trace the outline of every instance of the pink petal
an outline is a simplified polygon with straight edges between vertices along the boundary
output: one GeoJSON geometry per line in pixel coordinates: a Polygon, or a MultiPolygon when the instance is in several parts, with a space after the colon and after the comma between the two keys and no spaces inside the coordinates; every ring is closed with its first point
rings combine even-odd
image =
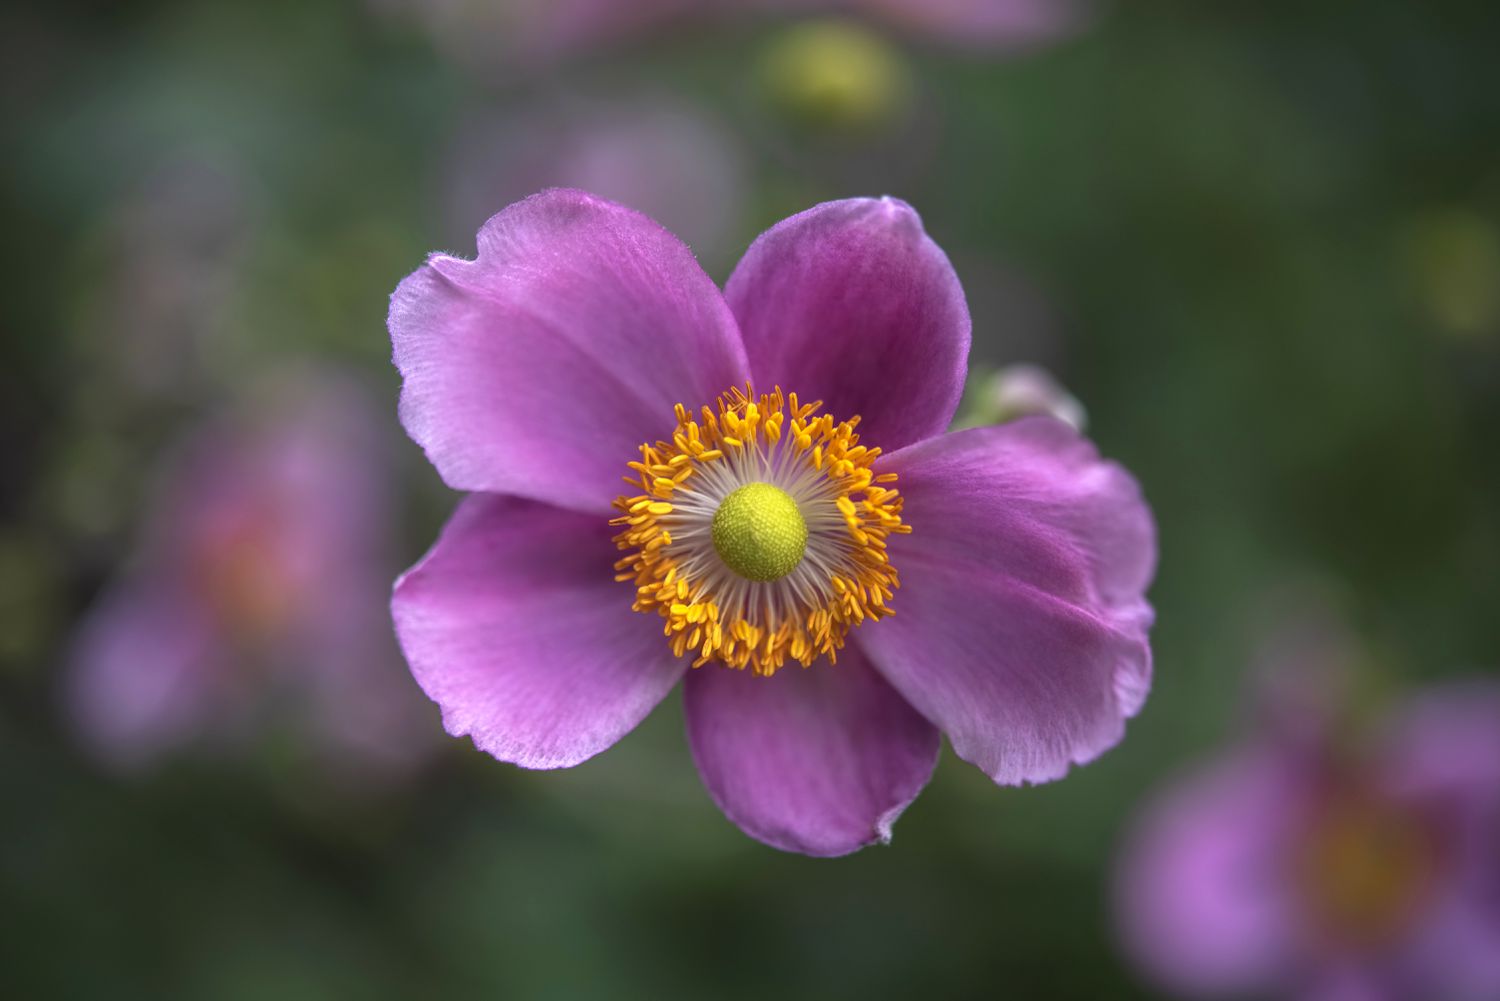
{"type": "Polygon", "coordinates": [[[1486,805],[1500,807],[1500,682],[1475,679],[1437,685],[1407,702],[1393,718],[1377,760],[1394,792],[1400,795],[1428,799],[1450,799],[1473,806],[1486,805]]]}
{"type": "Polygon", "coordinates": [[[1143,597],[1155,563],[1154,523],[1133,479],[1064,424],[1048,418],[1029,418],[1007,425],[960,432],[922,443],[880,460],[879,472],[896,472],[912,534],[893,537],[889,553],[902,578],[891,618],[861,627],[853,634],[897,691],[948,735],[956,752],[1001,783],[1039,782],[1061,777],[1071,763],[1087,763],[1122,738],[1125,719],[1139,708],[1150,685],[1150,651],[1146,635],[1153,613],[1143,597]]]}
{"type": "Polygon", "coordinates": [[[1443,841],[1443,860],[1434,897],[1398,959],[1406,975],[1439,997],[1500,997],[1500,850],[1500,709],[1500,685],[1491,680],[1472,679],[1441,684],[1408,701],[1396,715],[1375,760],[1385,790],[1437,822],[1443,841]]]}
{"type": "Polygon", "coordinates": [[[779,849],[816,856],[838,856],[891,838],[891,825],[926,783],[936,763],[940,742],[937,730],[913,710],[870,666],[856,650],[842,652],[836,665],[821,661],[806,669],[793,665],[768,678],[711,664],[690,673],[684,686],[687,725],[695,759],[710,794],[728,817],[749,835],[779,849]]]}
{"type": "Polygon", "coordinates": [[[1149,807],[1128,842],[1121,859],[1116,902],[1119,930],[1126,947],[1156,980],[1193,996],[1263,989],[1293,979],[1300,959],[1296,891],[1285,871],[1291,838],[1308,791],[1300,785],[1294,766],[1282,755],[1253,750],[1239,753],[1173,787],[1149,807]]]}
{"type": "Polygon", "coordinates": [[[509,493],[588,511],[606,512],[642,442],[663,437],[674,428],[673,405],[701,406],[746,380],[748,370],[733,319],[716,287],[678,239],[638,212],[578,191],[550,190],[510,206],[488,221],[478,235],[479,257],[472,262],[436,253],[393,294],[388,323],[403,384],[400,411],[403,424],[452,488],[509,493]]]}
{"type": "Polygon", "coordinates": [[[873,13],[882,14],[898,25],[967,48],[1014,49],[1052,41],[1074,29],[1085,19],[1085,5],[1077,0],[862,0],[873,13]]]}
{"type": "Polygon", "coordinates": [[[961,286],[945,254],[925,233],[917,213],[899,199],[885,198],[827,202],[776,224],[754,242],[729,280],[724,293],[739,322],[758,389],[779,385],[808,402],[819,398],[839,421],[859,414],[862,443],[889,451],[943,432],[951,422],[963,390],[970,339],[970,321],[961,286]]]}
{"type": "Polygon", "coordinates": [[[607,520],[508,497],[476,495],[463,501],[431,551],[396,584],[392,607],[398,638],[420,686],[441,708],[448,733],[471,736],[478,747],[501,760],[536,769],[573,766],[610,747],[633,728],[663,699],[685,669],[685,662],[671,655],[658,618],[633,612],[631,587],[614,580],[614,549],[607,520]]]}
{"type": "Polygon", "coordinates": [[[83,622],[73,653],[66,691],[69,712],[82,739],[108,764],[126,769],[142,765],[224,721],[223,701],[231,685],[227,673],[229,654],[206,609],[186,590],[156,579],[123,580],[83,622]]]}

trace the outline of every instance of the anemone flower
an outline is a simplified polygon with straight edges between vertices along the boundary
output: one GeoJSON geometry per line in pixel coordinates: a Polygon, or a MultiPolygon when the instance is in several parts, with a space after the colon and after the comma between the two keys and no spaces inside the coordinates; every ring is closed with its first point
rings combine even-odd
{"type": "Polygon", "coordinates": [[[828,202],[783,221],[756,239],[721,293],[682,243],[648,217],[580,191],[550,190],[504,209],[480,229],[476,261],[435,254],[394,291],[389,317],[405,427],[453,489],[470,491],[430,552],[396,583],[392,607],[398,636],[419,684],[441,706],[446,727],[502,761],[539,769],[573,766],[616,743],[683,679],[689,743],[704,782],[724,813],[750,835],[784,850],[835,856],[889,837],[892,823],[930,777],[944,732],[957,753],[1003,785],[1052,780],[1116,744],[1149,689],[1151,609],[1143,597],[1155,564],[1154,524],[1134,480],[1063,423],[1046,417],[946,435],[963,387],[971,327],[958,278],[909,205],[890,198],[828,202]]]}
{"type": "Polygon", "coordinates": [[[741,5],[808,13],[842,13],[868,16],[899,31],[968,49],[1013,49],[1052,41],[1077,27],[1084,18],[1086,4],[1075,0],[742,0],[741,5]]]}
{"type": "Polygon", "coordinates": [[[385,539],[389,536],[387,459],[384,444],[372,435],[371,404],[361,387],[326,375],[279,381],[240,410],[201,429],[166,463],[134,561],[105,592],[80,627],[65,690],[71,715],[82,740],[104,763],[124,769],[147,765],[168,752],[192,746],[244,747],[273,733],[295,735],[315,758],[335,772],[384,778],[404,768],[423,745],[419,701],[375,624],[384,618],[385,539]]]}
{"type": "Polygon", "coordinates": [[[1290,726],[1269,715],[1247,739],[1164,791],[1144,813],[1121,858],[1116,907],[1123,943],[1151,977],[1184,998],[1271,996],[1324,1001],[1479,1001],[1500,996],[1500,705],[1500,685],[1474,682],[1441,687],[1420,695],[1350,741],[1327,716],[1320,739],[1314,741],[1305,699],[1292,706],[1290,726]]]}
{"type": "Polygon", "coordinates": [[[1070,33],[1087,19],[1089,5],[1079,0],[627,0],[372,0],[372,6],[388,15],[412,15],[447,57],[479,73],[539,68],[570,56],[681,27],[685,24],[728,23],[761,17],[846,15],[870,19],[902,33],[969,50],[1006,51],[1043,45],[1070,33]]]}

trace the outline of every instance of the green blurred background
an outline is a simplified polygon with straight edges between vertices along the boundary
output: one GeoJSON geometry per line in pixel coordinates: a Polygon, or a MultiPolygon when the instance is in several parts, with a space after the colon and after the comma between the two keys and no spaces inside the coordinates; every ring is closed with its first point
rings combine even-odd
{"type": "Polygon", "coordinates": [[[1500,8],[1493,4],[1118,3],[1058,43],[1012,54],[961,50],[873,26],[874,60],[831,96],[799,90],[794,21],[761,19],[639,35],[538,68],[452,58],[415,19],[377,4],[59,3],[0,12],[0,246],[6,277],[0,417],[0,980],[10,998],[778,997],[1152,997],[1115,950],[1107,896],[1118,835],[1144,792],[1234,731],[1258,652],[1286,615],[1317,602],[1354,630],[1368,686],[1381,691],[1494,668],[1500,631],[1500,8]],[[776,219],[827,198],[888,193],[910,200],[960,270],[975,313],[974,366],[1046,364],[1089,408],[1091,437],[1139,476],[1161,526],[1155,690],[1121,747],[1050,787],[1000,790],[948,753],[890,845],[831,862],[784,855],[749,840],[721,816],[698,785],[675,696],[615,750],[569,773],[523,773],[452,741],[411,780],[372,790],[329,789],[271,743],[240,760],[180,753],[143,775],[119,776],[81,753],[59,707],[59,671],[75,624],[133,549],[155,457],[255,373],[296,357],[360,370],[377,387],[400,459],[400,560],[420,556],[456,499],[399,433],[384,317],[388,292],[434,247],[472,254],[472,232],[497,205],[454,206],[452,161],[464,135],[568,101],[604,101],[622,92],[670,96],[713,123],[735,150],[707,197],[735,204],[701,258],[721,281],[748,240],[776,219]],[[113,297],[143,267],[166,267],[186,285],[139,322],[113,297]],[[137,209],[183,189],[195,185],[164,222],[137,209]]]}

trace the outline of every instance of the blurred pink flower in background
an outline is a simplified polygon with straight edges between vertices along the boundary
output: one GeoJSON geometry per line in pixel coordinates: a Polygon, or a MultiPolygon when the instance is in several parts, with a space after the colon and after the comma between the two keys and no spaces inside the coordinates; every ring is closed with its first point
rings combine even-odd
{"type": "Polygon", "coordinates": [[[1017,48],[1053,40],[1078,27],[1084,18],[1085,5],[1074,0],[742,0],[741,5],[779,11],[818,14],[839,13],[870,16],[899,31],[966,48],[1017,48]]]}
{"type": "Polygon", "coordinates": [[[412,16],[445,55],[482,76],[508,70],[534,70],[564,57],[656,33],[713,22],[743,28],[748,18],[839,14],[868,17],[899,31],[970,49],[1015,49],[1052,41],[1074,30],[1085,18],[1085,6],[1072,0],[489,0],[372,0],[376,10],[390,17],[412,16]]]}
{"type": "Polygon", "coordinates": [[[240,411],[200,429],[166,464],[133,558],[79,627],[65,689],[71,717],[82,740],[108,765],[130,769],[190,742],[230,747],[290,730],[333,770],[388,773],[410,763],[426,742],[419,696],[400,669],[385,620],[390,483],[385,443],[371,432],[380,425],[362,388],[326,373],[281,379],[240,411]]]}
{"type": "Polygon", "coordinates": [[[1246,739],[1165,791],[1143,814],[1121,858],[1116,910],[1123,944],[1150,976],[1185,997],[1261,995],[1334,1001],[1479,1001],[1500,997],[1500,685],[1477,682],[1444,686],[1420,694],[1385,715],[1376,726],[1353,731],[1303,688],[1289,691],[1278,682],[1277,694],[1290,696],[1289,726],[1267,713],[1246,739]]]}
{"type": "Polygon", "coordinates": [[[521,111],[494,111],[476,114],[460,125],[442,172],[441,189],[445,203],[445,238],[462,247],[473,240],[473,220],[544,187],[561,186],[590,190],[656,218],[710,260],[737,248],[748,180],[743,151],[734,135],[710,114],[679,98],[641,94],[607,99],[555,98],[521,111]]]}

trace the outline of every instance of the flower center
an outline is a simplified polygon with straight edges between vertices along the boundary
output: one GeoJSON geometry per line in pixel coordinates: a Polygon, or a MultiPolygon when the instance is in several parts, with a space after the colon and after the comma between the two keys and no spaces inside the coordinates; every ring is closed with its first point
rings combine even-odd
{"type": "Polygon", "coordinates": [[[1330,803],[1313,827],[1302,858],[1303,874],[1301,879],[1314,920],[1323,933],[1343,942],[1377,945],[1391,940],[1407,927],[1428,896],[1438,858],[1430,833],[1418,818],[1364,796],[1349,795],[1330,803]]]}
{"type": "Polygon", "coordinates": [[[747,580],[765,582],[781,579],[791,573],[801,561],[806,549],[808,534],[806,522],[792,497],[774,485],[758,481],[737,488],[722,501],[713,517],[711,534],[714,548],[727,566],[747,580]]]}
{"type": "Polygon", "coordinates": [[[769,395],[733,390],[695,417],[678,404],[672,440],[641,445],[641,461],[629,463],[640,494],[616,498],[617,547],[627,554],[616,563],[617,578],[636,584],[635,610],[662,616],[667,640],[676,655],[695,652],[695,668],[712,660],[769,676],[790,658],[806,666],[824,654],[833,662],[850,629],[893,613],[887,604],[900,582],[886,552],[889,535],[907,532],[894,474],[875,474],[871,467],[881,450],[858,444],[857,417],[841,422],[779,389],[769,395]]]}
{"type": "Polygon", "coordinates": [[[193,582],[236,638],[255,638],[284,631],[294,619],[298,606],[297,582],[289,569],[279,541],[274,511],[252,510],[198,540],[191,555],[190,570],[193,582]]]}

